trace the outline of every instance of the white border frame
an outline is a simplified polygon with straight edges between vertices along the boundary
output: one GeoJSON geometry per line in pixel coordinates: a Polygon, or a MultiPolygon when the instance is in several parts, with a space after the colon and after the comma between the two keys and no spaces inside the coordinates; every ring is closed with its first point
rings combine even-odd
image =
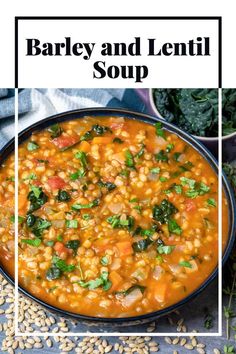
{"type": "MultiPolygon", "coordinates": [[[[126,332],[118,332],[114,333],[106,332],[93,332],[95,333],[87,332],[59,332],[55,333],[34,331],[35,332],[20,332],[18,324],[19,306],[18,275],[18,262],[15,261],[15,316],[14,320],[15,330],[15,336],[29,336],[54,337],[58,336],[65,337],[80,336],[78,337],[92,336],[106,337],[108,336],[112,337],[127,336],[140,336],[163,337],[167,336],[171,337],[175,336],[176,337],[222,337],[222,260],[222,110],[222,89],[218,88],[218,130],[219,134],[218,147],[218,332],[204,333],[206,332],[174,332],[166,333],[146,332],[142,333],[126,332]]],[[[18,187],[19,183],[18,178],[18,89],[15,89],[15,216],[15,260],[18,259],[18,187]]]]}

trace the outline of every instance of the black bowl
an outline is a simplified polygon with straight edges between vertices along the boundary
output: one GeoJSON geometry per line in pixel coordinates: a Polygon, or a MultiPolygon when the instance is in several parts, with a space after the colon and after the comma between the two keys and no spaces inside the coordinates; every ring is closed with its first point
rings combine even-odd
{"type": "MultiPolygon", "coordinates": [[[[88,116],[96,117],[101,116],[125,117],[131,119],[143,121],[150,124],[155,124],[157,121],[162,122],[164,128],[171,132],[175,133],[179,136],[196,150],[205,158],[217,175],[217,162],[211,153],[203,145],[190,135],[177,127],[159,118],[144,114],[120,109],[100,108],[90,108],[71,111],[58,114],[44,119],[34,124],[27,128],[19,134],[19,145],[30,137],[33,132],[41,130],[57,122],[61,122],[75,119],[79,119],[88,116]]],[[[56,313],[62,316],[69,317],[84,323],[97,326],[101,325],[127,326],[149,322],[154,320],[163,315],[170,313],[191,300],[202,292],[216,277],[218,272],[216,267],[208,277],[199,287],[184,299],[162,310],[160,310],[143,315],[130,317],[110,318],[102,318],[82,315],[63,310],[48,304],[42,300],[38,299],[23,288],[19,286],[19,291],[35,302],[41,305],[48,310],[56,313]]],[[[232,189],[224,174],[223,176],[223,187],[228,202],[229,212],[229,232],[228,241],[223,256],[223,265],[229,256],[233,245],[236,231],[236,208],[232,189]]],[[[1,162],[5,160],[9,154],[13,152],[14,148],[14,138],[1,151],[1,162]]],[[[0,266],[0,271],[7,280],[14,285],[14,279],[0,266]]]]}

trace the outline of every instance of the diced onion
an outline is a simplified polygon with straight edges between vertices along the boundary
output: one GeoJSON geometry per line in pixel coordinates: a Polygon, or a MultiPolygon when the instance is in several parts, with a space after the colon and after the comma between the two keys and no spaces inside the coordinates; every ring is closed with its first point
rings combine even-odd
{"type": "Polygon", "coordinates": [[[161,277],[164,271],[162,267],[158,265],[156,266],[155,267],[153,271],[153,278],[157,280],[159,280],[161,277]]]}
{"type": "Polygon", "coordinates": [[[142,299],[143,295],[140,289],[134,289],[134,290],[129,293],[129,294],[124,297],[123,304],[125,307],[129,307],[136,303],[138,301],[142,299]]]}

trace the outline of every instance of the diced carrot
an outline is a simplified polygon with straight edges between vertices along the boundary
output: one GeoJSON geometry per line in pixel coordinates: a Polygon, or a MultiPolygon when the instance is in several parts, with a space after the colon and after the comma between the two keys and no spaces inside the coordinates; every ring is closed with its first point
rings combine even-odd
{"type": "Polygon", "coordinates": [[[89,152],[91,148],[90,144],[86,141],[82,141],[79,146],[79,150],[84,152],[87,153],[89,152]]]}
{"type": "Polygon", "coordinates": [[[122,282],[123,278],[115,271],[111,271],[111,273],[109,275],[109,279],[111,282],[112,283],[112,287],[110,289],[111,292],[116,291],[118,287],[121,282],[122,282]]]}
{"type": "Polygon", "coordinates": [[[60,252],[64,251],[65,246],[64,245],[62,242],[56,242],[54,246],[54,250],[59,253],[62,253],[60,252]]]}
{"type": "Polygon", "coordinates": [[[154,287],[154,296],[156,300],[156,301],[160,302],[164,302],[166,297],[167,285],[164,283],[156,283],[154,287]]]}
{"type": "Polygon", "coordinates": [[[112,137],[95,137],[92,141],[93,144],[104,144],[104,145],[108,144],[112,142],[112,137]]]}
{"type": "Polygon", "coordinates": [[[116,247],[118,248],[120,255],[121,256],[127,256],[133,254],[133,250],[132,245],[130,241],[122,241],[124,242],[120,242],[116,243],[116,247]]]}
{"type": "Polygon", "coordinates": [[[18,198],[18,206],[19,210],[23,208],[25,205],[27,201],[26,195],[22,195],[20,194],[18,198]]]}

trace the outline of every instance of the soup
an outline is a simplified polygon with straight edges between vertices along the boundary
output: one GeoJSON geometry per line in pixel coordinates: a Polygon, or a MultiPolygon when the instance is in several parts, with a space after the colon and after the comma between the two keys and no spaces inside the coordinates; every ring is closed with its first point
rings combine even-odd
{"type": "MultiPolygon", "coordinates": [[[[54,306],[75,313],[98,317],[126,317],[140,315],[163,309],[185,298],[201,285],[217,266],[218,256],[218,209],[217,176],[207,161],[195,150],[178,136],[163,129],[159,122],[155,126],[140,121],[118,117],[85,117],[81,119],[64,122],[35,133],[19,147],[19,255],[18,264],[20,285],[36,297],[54,306]]],[[[4,163],[0,172],[0,190],[1,218],[0,237],[1,261],[9,273],[13,274],[14,260],[14,159],[11,155],[4,163]]],[[[223,196],[223,242],[225,245],[228,230],[227,203],[223,196]]]]}

